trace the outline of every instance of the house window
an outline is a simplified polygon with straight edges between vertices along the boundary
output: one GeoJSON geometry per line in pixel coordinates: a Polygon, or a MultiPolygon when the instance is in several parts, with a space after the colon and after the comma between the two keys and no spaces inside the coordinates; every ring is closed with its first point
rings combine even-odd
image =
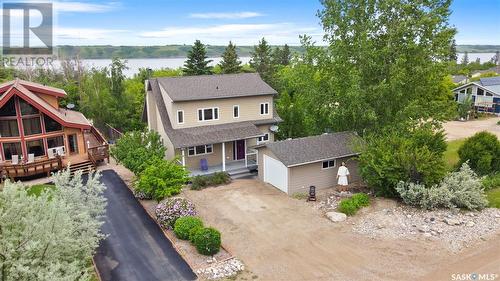
{"type": "Polygon", "coordinates": [[[261,103],[260,106],[260,114],[263,115],[268,115],[269,113],[269,103],[261,103]]]}
{"type": "Polygon", "coordinates": [[[239,105],[234,105],[233,108],[233,118],[239,118],[239,105]]]}
{"type": "Polygon", "coordinates": [[[15,142],[17,143],[5,143],[4,142],[3,147],[5,158],[5,160],[12,160],[12,155],[18,155],[18,156],[22,155],[21,147],[21,143],[19,142],[15,142]]]}
{"type": "Polygon", "coordinates": [[[486,92],[486,96],[493,96],[493,94],[489,92],[486,92]]]}
{"type": "Polygon", "coordinates": [[[36,157],[45,155],[45,149],[44,144],[42,139],[38,139],[40,140],[28,141],[26,143],[26,147],[28,154],[34,154],[35,156],[36,157]]]}
{"type": "Polygon", "coordinates": [[[267,133],[262,136],[258,137],[257,142],[258,143],[266,142],[269,141],[269,133],[267,133]]]}
{"type": "Polygon", "coordinates": [[[47,144],[49,149],[52,148],[64,146],[64,143],[63,136],[57,136],[59,137],[47,138],[47,144]]]}
{"type": "Polygon", "coordinates": [[[37,109],[28,103],[21,99],[19,99],[20,109],[21,109],[21,113],[23,116],[30,115],[38,114],[39,112],[37,109]]]}
{"type": "Polygon", "coordinates": [[[48,116],[47,115],[43,115],[44,119],[45,128],[46,132],[49,132],[62,131],[62,127],[61,124],[60,124],[48,116]]]}
{"type": "Polygon", "coordinates": [[[0,120],[0,137],[15,137],[19,136],[19,131],[18,126],[17,119],[12,119],[8,120],[0,120]]]}
{"type": "Polygon", "coordinates": [[[203,145],[194,147],[189,147],[188,150],[188,156],[195,156],[200,155],[209,154],[213,152],[213,145],[211,144],[207,145],[203,145]]]}
{"type": "Polygon", "coordinates": [[[218,120],[219,118],[219,109],[216,107],[212,108],[200,109],[198,111],[198,120],[201,121],[218,120]]]}
{"type": "Polygon", "coordinates": [[[177,120],[178,124],[183,124],[184,122],[184,111],[182,110],[178,110],[177,113],[177,120]]]}
{"type": "Polygon", "coordinates": [[[482,95],[480,96],[484,95],[484,90],[479,88],[477,88],[477,95],[482,95]]]}
{"type": "Polygon", "coordinates": [[[26,135],[30,135],[39,134],[43,131],[41,131],[40,117],[38,115],[37,117],[27,118],[23,119],[24,134],[26,135]]]}
{"type": "Polygon", "coordinates": [[[14,98],[12,98],[1,108],[0,109],[0,117],[12,116],[16,116],[16,110],[15,105],[14,98]]]}
{"type": "Polygon", "coordinates": [[[323,169],[327,169],[335,167],[335,160],[333,159],[334,160],[330,160],[324,161],[322,163],[322,167],[323,169]]]}

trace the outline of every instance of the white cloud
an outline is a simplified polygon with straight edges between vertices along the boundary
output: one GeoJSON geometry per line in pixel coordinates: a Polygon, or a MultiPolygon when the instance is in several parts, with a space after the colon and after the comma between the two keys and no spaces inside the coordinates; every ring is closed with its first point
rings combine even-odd
{"type": "Polygon", "coordinates": [[[111,2],[103,4],[88,3],[82,2],[54,2],[54,8],[56,12],[68,12],[91,13],[98,13],[107,12],[115,9],[120,5],[116,2],[111,2]]]}
{"type": "Polygon", "coordinates": [[[227,24],[207,26],[171,26],[160,30],[143,32],[138,35],[144,38],[145,42],[155,42],[156,45],[167,44],[191,44],[196,38],[206,44],[217,45],[225,45],[230,40],[239,45],[255,45],[263,36],[272,44],[289,44],[294,45],[299,44],[299,35],[306,34],[314,34],[313,39],[320,42],[322,33],[320,27],[306,26],[301,26],[291,23],[263,23],[261,24],[227,24]]]}
{"type": "MultiPolygon", "coordinates": [[[[125,30],[106,29],[86,28],[75,28],[59,27],[55,27],[55,36],[57,40],[89,40],[93,41],[98,40],[104,40],[114,36],[118,33],[122,34],[128,32],[125,30]]],[[[85,42],[79,42],[81,44],[85,42]]]]}
{"type": "Polygon", "coordinates": [[[253,12],[236,12],[232,13],[193,13],[189,15],[191,18],[206,19],[241,19],[258,17],[263,16],[261,13],[253,12]]]}

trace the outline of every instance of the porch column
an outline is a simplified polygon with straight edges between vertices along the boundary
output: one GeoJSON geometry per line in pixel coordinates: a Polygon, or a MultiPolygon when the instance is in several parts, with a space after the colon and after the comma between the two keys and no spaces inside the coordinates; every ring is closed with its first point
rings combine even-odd
{"type": "Polygon", "coordinates": [[[225,142],[222,142],[222,171],[226,171],[225,158],[226,158],[225,153],[225,142]]]}
{"type": "Polygon", "coordinates": [[[185,148],[181,149],[182,159],[182,166],[185,167],[185,149],[183,149],[185,148]]]}

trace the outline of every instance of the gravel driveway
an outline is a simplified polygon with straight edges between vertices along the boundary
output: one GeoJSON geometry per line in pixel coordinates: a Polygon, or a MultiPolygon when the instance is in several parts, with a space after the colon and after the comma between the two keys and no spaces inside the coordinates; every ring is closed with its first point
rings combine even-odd
{"type": "Polygon", "coordinates": [[[444,123],[443,126],[446,132],[447,136],[446,135],[447,140],[452,140],[465,138],[473,135],[478,132],[483,131],[488,131],[492,133],[497,135],[498,138],[500,138],[500,126],[496,123],[500,121],[500,117],[495,117],[482,120],[477,120],[464,122],[458,121],[452,121],[444,123]]]}
{"type": "Polygon", "coordinates": [[[99,272],[104,281],[133,281],[145,280],[149,281],[162,280],[180,281],[185,280],[194,280],[196,277],[185,261],[179,255],[157,225],[147,214],[137,201],[119,176],[112,170],[107,170],[102,172],[101,180],[107,188],[104,194],[108,201],[106,212],[105,223],[102,228],[102,232],[109,235],[100,245],[94,258],[99,272]]]}
{"type": "Polygon", "coordinates": [[[491,261],[492,245],[498,243],[500,239],[492,240],[490,244],[480,245],[469,251],[454,255],[436,241],[419,240],[413,241],[401,239],[373,239],[353,232],[352,228],[365,213],[383,209],[387,206],[376,203],[360,212],[357,216],[339,224],[335,224],[324,218],[321,212],[305,202],[290,198],[272,187],[256,180],[235,180],[230,185],[197,191],[188,190],[184,192],[196,205],[206,224],[214,226],[221,231],[223,243],[228,250],[243,261],[249,270],[261,280],[416,280],[432,273],[447,275],[449,271],[460,269],[474,270],[471,265],[480,264],[483,257],[486,264],[492,265],[500,261],[500,257],[496,257],[495,262],[491,261]],[[483,252],[490,254],[484,257],[483,252]],[[442,267],[449,264],[449,268],[442,267]]]}

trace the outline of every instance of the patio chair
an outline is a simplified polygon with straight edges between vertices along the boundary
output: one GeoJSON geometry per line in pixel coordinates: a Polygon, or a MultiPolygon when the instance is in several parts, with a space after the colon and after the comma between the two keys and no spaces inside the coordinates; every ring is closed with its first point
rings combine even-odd
{"type": "Polygon", "coordinates": [[[200,167],[202,171],[208,171],[208,163],[207,159],[203,158],[204,159],[200,159],[200,167]]]}
{"type": "Polygon", "coordinates": [[[12,165],[18,165],[19,163],[19,155],[12,155],[12,157],[11,161],[12,165]]]}
{"type": "Polygon", "coordinates": [[[54,159],[55,157],[55,152],[53,148],[52,148],[48,150],[48,158],[50,159],[54,159]]]}
{"type": "Polygon", "coordinates": [[[34,163],[35,161],[35,155],[33,154],[28,154],[28,159],[27,163],[34,163]]]}

